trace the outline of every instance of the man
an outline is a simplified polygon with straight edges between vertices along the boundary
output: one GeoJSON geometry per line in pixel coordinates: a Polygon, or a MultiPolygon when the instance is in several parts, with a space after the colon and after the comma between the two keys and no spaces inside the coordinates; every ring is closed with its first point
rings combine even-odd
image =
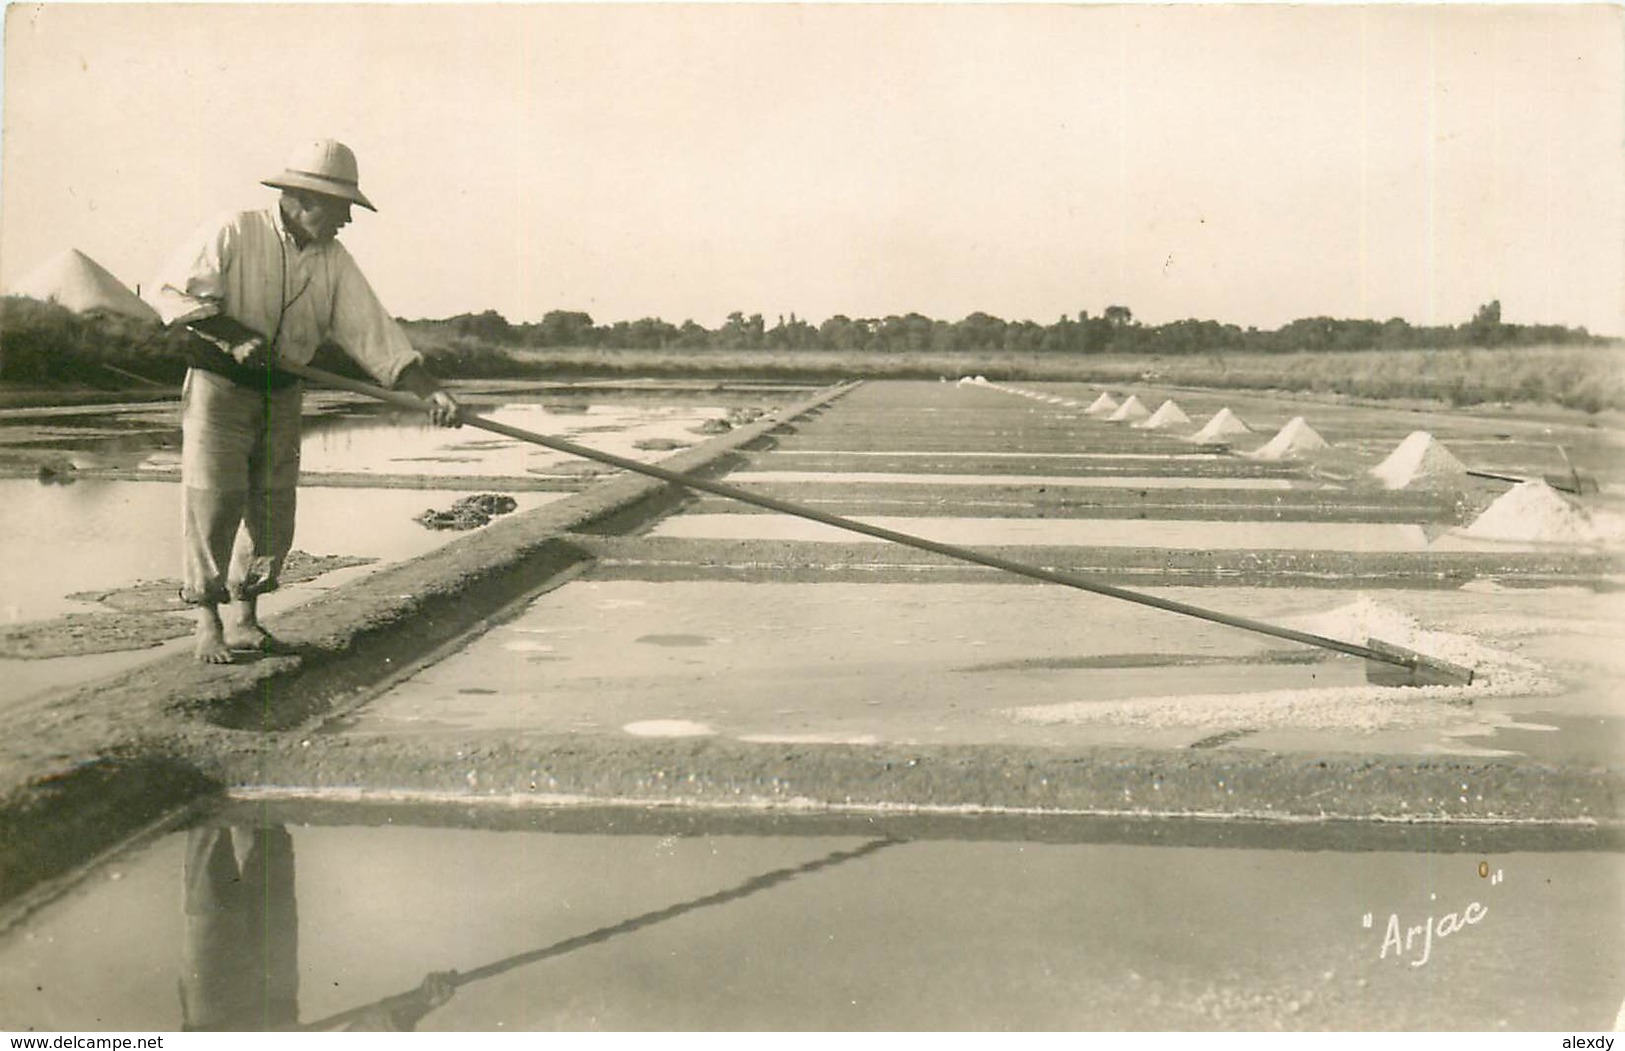
{"type": "Polygon", "coordinates": [[[198,607],[195,656],[206,663],[230,663],[233,648],[275,650],[278,644],[257,621],[257,597],[276,588],[293,536],[299,459],[302,388],[296,377],[275,367],[278,360],[307,365],[323,342],[334,342],[381,383],[427,399],[431,421],[438,426],[457,426],[459,404],[437,383],[335,235],[350,220],[352,204],[377,211],[359,188],[355,154],[336,140],[317,140],[300,145],[283,172],[262,182],[283,192],[275,208],[232,214],[209,224],[194,237],[149,287],[148,299],[166,323],[189,329],[189,369],[182,390],[183,600],[198,607]]]}

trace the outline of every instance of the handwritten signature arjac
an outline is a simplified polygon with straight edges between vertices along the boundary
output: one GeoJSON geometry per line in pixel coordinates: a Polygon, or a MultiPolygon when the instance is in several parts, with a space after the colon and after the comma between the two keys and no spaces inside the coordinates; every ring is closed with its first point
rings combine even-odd
{"type": "MultiPolygon", "coordinates": [[[[1404,959],[1416,950],[1417,942],[1421,942],[1420,954],[1408,960],[1410,967],[1423,967],[1431,960],[1434,938],[1444,939],[1482,921],[1490,909],[1476,900],[1459,911],[1447,913],[1442,916],[1428,916],[1425,922],[1408,926],[1402,924],[1398,913],[1391,913],[1387,921],[1378,959],[1386,959],[1391,951],[1397,959],[1404,959]]],[[[1369,930],[1373,925],[1373,915],[1368,913],[1363,916],[1363,926],[1369,930]]],[[[1492,886],[1501,882],[1502,874],[1498,869],[1491,881],[1492,886]]],[[[1481,877],[1489,877],[1488,865],[1480,864],[1481,877]]]]}
{"type": "Polygon", "coordinates": [[[1453,912],[1437,918],[1429,916],[1426,922],[1404,928],[1402,939],[1399,915],[1395,912],[1389,916],[1379,958],[1386,959],[1391,949],[1399,959],[1411,952],[1419,935],[1422,940],[1421,955],[1409,961],[1411,967],[1423,967],[1431,957],[1433,939],[1436,934],[1441,940],[1469,926],[1478,924],[1488,913],[1489,909],[1475,900],[1458,913],[1453,912]]]}

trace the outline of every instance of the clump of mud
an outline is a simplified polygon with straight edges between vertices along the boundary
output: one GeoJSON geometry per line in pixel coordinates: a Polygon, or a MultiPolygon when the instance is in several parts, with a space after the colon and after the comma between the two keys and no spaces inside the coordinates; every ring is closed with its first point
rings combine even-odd
{"type": "Polygon", "coordinates": [[[621,469],[594,461],[579,459],[571,459],[564,462],[526,467],[527,473],[553,477],[592,479],[616,473],[621,469]]]}
{"type": "Polygon", "coordinates": [[[1450,484],[1464,477],[1467,469],[1464,464],[1426,431],[1415,431],[1408,435],[1384,461],[1369,471],[1370,476],[1380,482],[1385,489],[1396,490],[1418,485],[1450,484]]]}
{"type": "Polygon", "coordinates": [[[636,449],[647,451],[669,451],[691,447],[689,443],[669,438],[657,437],[636,440],[633,444],[636,449]]]}
{"type": "Polygon", "coordinates": [[[693,433],[708,435],[716,435],[728,433],[734,429],[748,424],[767,414],[767,408],[743,407],[730,410],[724,417],[709,419],[689,429],[693,433]]]}
{"type": "Polygon", "coordinates": [[[74,613],[53,619],[0,626],[0,659],[40,659],[149,648],[171,639],[192,633],[193,625],[189,619],[166,614],[109,612],[105,613],[74,613]]]}
{"type": "MultiPolygon", "coordinates": [[[[0,627],[0,659],[45,659],[149,648],[192,632],[192,619],[176,615],[190,610],[179,598],[179,580],[142,581],[122,588],[77,592],[66,597],[107,607],[111,612],[77,612],[46,620],[24,622],[0,627]]],[[[348,556],[319,556],[296,550],[290,553],[280,577],[282,584],[294,584],[310,580],[332,570],[371,563],[377,559],[348,556]]]]}
{"type": "MultiPolygon", "coordinates": [[[[72,600],[99,604],[120,613],[164,613],[182,611],[189,608],[179,597],[180,582],[174,578],[154,581],[142,581],[117,589],[99,589],[73,593],[65,596],[72,600]]],[[[289,585],[308,581],[335,570],[374,563],[378,559],[340,555],[313,555],[297,549],[290,552],[279,578],[282,584],[289,585]]]]}
{"type": "Polygon", "coordinates": [[[1307,422],[1303,417],[1293,417],[1269,443],[1246,455],[1257,460],[1274,461],[1293,457],[1328,448],[1328,444],[1307,422]]]}
{"type": "Polygon", "coordinates": [[[1563,543],[1592,543],[1618,538],[1619,529],[1616,523],[1596,519],[1564,498],[1541,480],[1519,483],[1491,504],[1462,534],[1477,539],[1563,543]]]}
{"type": "Polygon", "coordinates": [[[484,493],[464,497],[454,502],[450,509],[444,511],[429,509],[416,516],[413,520],[427,528],[439,530],[469,530],[489,524],[493,517],[511,512],[517,508],[517,502],[507,494],[484,493]]]}

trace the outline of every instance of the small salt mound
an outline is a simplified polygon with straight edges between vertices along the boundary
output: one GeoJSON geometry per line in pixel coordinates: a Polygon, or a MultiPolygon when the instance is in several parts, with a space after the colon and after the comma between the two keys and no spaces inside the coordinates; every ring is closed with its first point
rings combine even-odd
{"type": "Polygon", "coordinates": [[[1604,537],[1583,511],[1571,504],[1544,482],[1536,480],[1518,484],[1491,504],[1478,519],[1462,531],[1464,535],[1482,539],[1582,543],[1593,542],[1604,537]]]}
{"type": "Polygon", "coordinates": [[[1217,413],[1195,434],[1191,436],[1191,441],[1200,443],[1218,441],[1230,436],[1238,434],[1251,433],[1251,428],[1232,412],[1229,408],[1225,407],[1217,413]]]}
{"type": "Polygon", "coordinates": [[[1108,392],[1102,392],[1084,411],[1086,415],[1105,415],[1115,411],[1119,408],[1119,404],[1108,392]]]}
{"type": "Polygon", "coordinates": [[[1131,395],[1107,418],[1109,422],[1119,422],[1144,419],[1150,416],[1150,412],[1136,396],[1131,395]]]}
{"type": "Polygon", "coordinates": [[[1245,726],[1259,730],[1302,729],[1371,732],[1401,729],[1460,730],[1484,719],[1474,708],[1449,703],[1454,697],[1434,694],[1446,689],[1459,692],[1462,688],[1405,688],[1366,686],[1231,694],[1203,694],[1131,698],[1100,702],[1072,702],[1007,709],[1002,713],[1016,722],[1040,725],[1104,725],[1159,730],[1182,728],[1213,730],[1245,726]]]}
{"type": "Polygon", "coordinates": [[[1369,471],[1370,475],[1380,481],[1384,488],[1391,490],[1403,489],[1419,481],[1454,479],[1465,475],[1466,467],[1427,431],[1415,431],[1408,435],[1394,451],[1380,464],[1369,471]]]}
{"type": "Polygon", "coordinates": [[[1411,616],[1361,597],[1350,605],[1286,620],[1288,627],[1364,646],[1373,637],[1433,658],[1476,669],[1475,682],[1469,686],[1441,685],[1403,688],[1373,685],[1190,696],[1147,696],[1108,701],[1086,701],[1008,709],[1002,714],[1021,722],[1044,724],[1102,724],[1149,728],[1192,727],[1215,729],[1244,725],[1260,729],[1299,728],[1365,731],[1429,728],[1447,732],[1486,732],[1495,725],[1512,725],[1509,717],[1466,703],[1488,698],[1551,695],[1564,689],[1538,664],[1517,654],[1498,650],[1471,636],[1425,629],[1411,616]]]}
{"type": "Polygon", "coordinates": [[[706,724],[685,720],[647,720],[625,724],[622,728],[623,732],[639,737],[689,737],[714,735],[716,731],[706,724]]]}
{"type": "Polygon", "coordinates": [[[1148,419],[1131,425],[1137,428],[1151,430],[1177,427],[1191,424],[1191,420],[1172,399],[1164,401],[1160,407],[1148,419]]]}
{"type": "Polygon", "coordinates": [[[1262,460],[1278,460],[1326,448],[1329,444],[1308,425],[1303,417],[1293,417],[1269,443],[1259,449],[1247,454],[1250,458],[1262,460]]]}

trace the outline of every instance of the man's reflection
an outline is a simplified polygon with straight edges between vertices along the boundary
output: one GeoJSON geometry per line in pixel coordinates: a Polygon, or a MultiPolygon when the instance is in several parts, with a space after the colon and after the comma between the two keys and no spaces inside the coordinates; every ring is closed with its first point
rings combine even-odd
{"type": "Polygon", "coordinates": [[[270,1030],[298,1024],[297,928],[292,838],[284,827],[231,826],[193,828],[189,833],[183,871],[186,924],[180,992],[184,1031],[270,1030]]]}
{"type": "Polygon", "coordinates": [[[455,990],[455,974],[432,974],[416,989],[304,1026],[298,1022],[298,933],[292,838],[283,826],[228,825],[191,829],[183,868],[186,924],[180,992],[183,1031],[254,1031],[324,1029],[355,1031],[403,1031],[413,1029],[425,1014],[449,1000],[455,990]]]}

